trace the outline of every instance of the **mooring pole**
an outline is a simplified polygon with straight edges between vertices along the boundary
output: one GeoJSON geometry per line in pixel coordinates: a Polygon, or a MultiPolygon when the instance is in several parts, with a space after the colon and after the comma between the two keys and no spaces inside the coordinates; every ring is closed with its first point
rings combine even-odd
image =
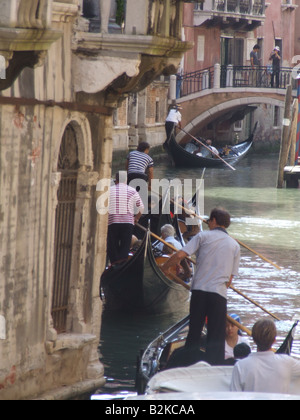
{"type": "Polygon", "coordinates": [[[295,162],[295,166],[297,166],[300,152],[300,75],[299,73],[297,80],[298,78],[298,119],[297,134],[296,149],[295,162]]]}
{"type": "Polygon", "coordinates": [[[298,103],[298,99],[294,99],[293,105],[292,108],[292,120],[290,134],[289,138],[290,150],[289,157],[288,166],[294,166],[296,153],[297,130],[298,120],[298,110],[299,106],[298,103]]]}
{"type": "Polygon", "coordinates": [[[278,173],[278,177],[277,188],[283,188],[284,180],[284,169],[287,164],[288,159],[289,147],[289,137],[291,121],[291,113],[292,91],[292,86],[288,85],[286,94],[285,105],[285,113],[284,115],[283,126],[281,144],[279,162],[278,173]]]}

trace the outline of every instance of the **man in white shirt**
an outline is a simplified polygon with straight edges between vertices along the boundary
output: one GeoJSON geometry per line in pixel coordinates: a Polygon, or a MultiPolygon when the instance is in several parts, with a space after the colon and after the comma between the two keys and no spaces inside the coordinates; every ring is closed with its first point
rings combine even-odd
{"type": "Polygon", "coordinates": [[[211,213],[209,224],[210,232],[205,231],[195,237],[180,251],[170,258],[170,260],[161,268],[167,275],[171,267],[180,264],[183,259],[190,255],[196,255],[197,259],[195,272],[192,283],[192,294],[190,312],[190,324],[189,333],[186,342],[186,349],[200,349],[202,331],[207,317],[208,318],[207,331],[207,348],[206,355],[208,363],[215,365],[224,364],[226,331],[227,303],[227,289],[232,282],[234,276],[238,275],[240,259],[240,248],[237,242],[229,236],[226,230],[230,225],[231,221],[229,213],[222,209],[216,208],[211,213]]]}
{"type": "Polygon", "coordinates": [[[300,363],[291,357],[286,355],[277,355],[272,351],[272,347],[276,340],[277,332],[275,324],[272,320],[262,319],[255,324],[253,328],[252,335],[257,347],[258,353],[252,353],[248,358],[238,362],[234,368],[231,386],[231,391],[236,392],[278,393],[283,394],[289,394],[291,382],[293,378],[300,378],[300,363]]]}
{"type": "Polygon", "coordinates": [[[175,127],[178,126],[180,129],[181,127],[182,116],[180,112],[182,108],[182,107],[178,105],[172,107],[167,117],[165,125],[167,139],[164,145],[168,145],[170,138],[175,127]]]}

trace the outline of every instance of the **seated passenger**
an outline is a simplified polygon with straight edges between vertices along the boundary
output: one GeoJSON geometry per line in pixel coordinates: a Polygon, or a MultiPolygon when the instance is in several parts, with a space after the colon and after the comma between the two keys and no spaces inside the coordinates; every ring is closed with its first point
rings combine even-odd
{"type": "Polygon", "coordinates": [[[244,342],[245,343],[238,344],[234,349],[234,359],[237,363],[238,360],[242,360],[248,357],[251,353],[251,349],[249,345],[244,342]]]}
{"type": "MultiPolygon", "coordinates": [[[[234,359],[234,350],[237,345],[244,343],[250,346],[249,341],[246,337],[242,337],[242,336],[238,328],[233,324],[229,321],[227,321],[226,328],[226,332],[225,353],[225,360],[232,359],[234,359]]],[[[231,314],[230,317],[236,321],[240,323],[241,321],[239,316],[235,314],[231,314]]]]}
{"type": "Polygon", "coordinates": [[[253,353],[247,358],[238,362],[234,367],[231,386],[231,391],[236,392],[247,392],[289,394],[291,391],[291,383],[293,379],[300,378],[300,362],[287,355],[274,354],[272,347],[276,340],[277,332],[276,325],[272,320],[266,319],[262,319],[254,325],[252,332],[253,339],[257,346],[257,353],[253,353]]]}
{"type": "Polygon", "coordinates": [[[196,139],[194,139],[189,143],[185,146],[185,150],[190,153],[193,154],[200,156],[202,156],[203,155],[202,150],[203,152],[203,147],[200,142],[205,143],[205,139],[199,137],[196,139]],[[198,140],[200,141],[197,141],[198,140]]]}
{"type": "MultiPolygon", "coordinates": [[[[178,250],[182,250],[182,245],[175,238],[175,230],[172,225],[166,225],[161,228],[162,239],[174,247],[178,250]]],[[[188,283],[192,275],[192,270],[189,264],[186,260],[183,260],[180,265],[181,266],[176,267],[176,275],[184,281],[188,283]]],[[[175,251],[171,248],[170,248],[165,244],[161,243],[156,246],[157,250],[158,249],[165,255],[169,256],[173,255],[175,251]]]]}
{"type": "Polygon", "coordinates": [[[232,151],[230,147],[227,145],[222,149],[222,151],[220,155],[223,157],[229,156],[231,151],[232,151]]]}
{"type": "Polygon", "coordinates": [[[204,156],[203,155],[202,151],[203,147],[202,146],[198,148],[192,153],[200,157],[204,156]]]}
{"type": "MultiPolygon", "coordinates": [[[[182,245],[175,239],[175,230],[172,225],[166,225],[161,228],[161,236],[164,241],[170,244],[178,250],[180,250],[182,249],[182,245]]],[[[156,247],[157,250],[163,251],[164,247],[164,244],[163,243],[159,243],[156,247]]]]}
{"type": "Polygon", "coordinates": [[[180,230],[183,238],[186,243],[200,232],[201,228],[201,222],[195,215],[195,209],[188,204],[190,203],[182,202],[179,197],[178,202],[183,208],[179,207],[179,211],[181,208],[182,214],[178,214],[178,221],[180,230]]]}
{"type": "Polygon", "coordinates": [[[212,147],[212,142],[211,140],[207,140],[206,143],[209,148],[213,153],[212,152],[212,157],[215,158],[217,156],[219,156],[219,152],[213,145],[212,147]]]}
{"type": "Polygon", "coordinates": [[[196,145],[192,142],[189,143],[185,145],[185,150],[188,152],[193,154],[196,149],[198,149],[198,146],[196,145]]]}
{"type": "Polygon", "coordinates": [[[143,242],[144,241],[140,240],[134,236],[133,235],[131,246],[130,252],[133,254],[135,254],[140,248],[143,242]]]}

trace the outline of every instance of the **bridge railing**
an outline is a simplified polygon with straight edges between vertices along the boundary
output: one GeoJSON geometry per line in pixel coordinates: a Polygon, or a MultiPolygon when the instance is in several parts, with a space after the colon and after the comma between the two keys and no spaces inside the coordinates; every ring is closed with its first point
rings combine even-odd
{"type": "Polygon", "coordinates": [[[295,83],[295,89],[296,87],[296,82],[291,71],[294,69],[283,67],[277,71],[273,71],[272,66],[261,66],[257,67],[247,66],[234,66],[230,65],[228,66],[221,66],[221,79],[220,88],[231,87],[238,88],[242,87],[253,88],[271,88],[286,89],[289,84],[295,83]]]}
{"type": "Polygon", "coordinates": [[[186,96],[205,90],[214,88],[213,87],[214,84],[215,70],[214,66],[209,68],[198,71],[190,73],[182,74],[184,75],[178,77],[178,80],[181,85],[181,90],[180,97],[186,96]]]}
{"type": "Polygon", "coordinates": [[[297,81],[293,74],[293,68],[282,67],[279,72],[274,72],[271,66],[265,66],[252,68],[252,66],[232,66],[234,65],[222,66],[216,64],[215,66],[202,70],[190,73],[183,74],[181,77],[178,77],[178,85],[181,88],[177,90],[177,97],[184,97],[209,89],[218,88],[269,88],[286,89],[289,84],[292,84],[293,88],[297,90],[297,81]]]}

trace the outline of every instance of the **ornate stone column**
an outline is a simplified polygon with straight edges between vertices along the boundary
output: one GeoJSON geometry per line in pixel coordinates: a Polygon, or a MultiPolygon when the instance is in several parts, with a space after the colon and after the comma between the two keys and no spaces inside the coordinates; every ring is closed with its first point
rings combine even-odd
{"type": "Polygon", "coordinates": [[[108,33],[108,30],[111,12],[112,7],[111,0],[83,0],[83,16],[88,19],[89,19],[90,23],[90,32],[100,32],[105,34],[108,33]]]}

